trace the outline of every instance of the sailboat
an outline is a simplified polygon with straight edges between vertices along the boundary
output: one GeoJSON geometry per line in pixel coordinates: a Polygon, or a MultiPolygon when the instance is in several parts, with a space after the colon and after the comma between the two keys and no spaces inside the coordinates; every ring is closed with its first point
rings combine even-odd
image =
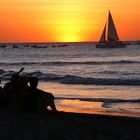
{"type": "Polygon", "coordinates": [[[108,19],[108,23],[106,23],[102,33],[101,37],[99,41],[96,45],[96,48],[123,48],[127,46],[122,42],[120,41],[118,35],[113,19],[110,11],[109,10],[108,19]],[[108,24],[108,28],[107,26],[108,24]]]}

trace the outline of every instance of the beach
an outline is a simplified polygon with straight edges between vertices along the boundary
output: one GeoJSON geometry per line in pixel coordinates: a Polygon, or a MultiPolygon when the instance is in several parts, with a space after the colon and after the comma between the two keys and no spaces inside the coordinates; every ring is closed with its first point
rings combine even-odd
{"type": "Polygon", "coordinates": [[[56,113],[51,112],[47,113],[19,112],[15,110],[10,110],[6,108],[0,108],[0,140],[42,140],[51,139],[74,140],[129,140],[136,139],[134,140],[139,140],[140,136],[139,132],[140,128],[140,96],[139,92],[140,90],[139,86],[140,82],[139,63],[139,54],[140,50],[138,46],[126,48],[125,53],[121,49],[111,50],[105,50],[101,51],[97,50],[90,44],[68,44],[70,47],[62,48],[52,48],[52,47],[45,49],[23,48],[21,43],[20,47],[15,50],[8,45],[9,49],[5,48],[0,50],[1,56],[0,65],[1,63],[0,77],[2,82],[2,86],[9,81],[11,76],[18,71],[21,67],[25,67],[25,69],[21,74],[21,76],[36,76],[39,80],[38,88],[54,94],[56,107],[59,111],[56,113]]]}
{"type": "Polygon", "coordinates": [[[58,113],[49,112],[51,113],[34,113],[32,112],[28,113],[22,112],[18,112],[14,110],[9,110],[5,108],[0,108],[0,127],[1,125],[0,134],[0,139],[3,140],[37,140],[55,139],[68,140],[92,140],[90,139],[97,140],[133,140],[131,139],[139,140],[140,138],[139,129],[140,131],[140,120],[139,118],[127,117],[122,117],[103,115],[84,114],[80,113],[56,112],[58,113]]]}

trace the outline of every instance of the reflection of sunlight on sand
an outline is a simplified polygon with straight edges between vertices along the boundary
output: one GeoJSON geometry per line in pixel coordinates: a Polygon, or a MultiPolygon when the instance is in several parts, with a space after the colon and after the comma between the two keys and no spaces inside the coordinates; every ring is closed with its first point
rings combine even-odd
{"type": "Polygon", "coordinates": [[[113,109],[113,110],[110,109],[108,110],[101,108],[102,104],[102,102],[92,102],[90,103],[85,101],[73,100],[56,100],[56,104],[58,111],[71,112],[79,113],[94,114],[107,115],[111,115],[124,116],[135,117],[139,118],[140,117],[140,113],[136,112],[131,113],[123,110],[120,110],[118,113],[118,111],[113,109]]]}
{"type": "MultiPolygon", "coordinates": [[[[118,88],[117,86],[113,86],[109,87],[109,88],[105,86],[85,85],[71,85],[55,83],[45,83],[41,82],[39,85],[39,88],[45,90],[45,91],[53,93],[53,94],[56,98],[55,100],[56,106],[59,111],[74,112],[80,113],[99,114],[126,116],[132,116],[139,117],[140,115],[140,113],[136,110],[130,112],[130,108],[129,110],[131,104],[125,104],[125,107],[120,106],[120,104],[117,105],[113,104],[113,107],[104,107],[102,102],[97,102],[81,101],[76,98],[110,98],[117,99],[121,98],[126,99],[132,98],[130,99],[136,99],[139,95],[139,91],[136,86],[134,89],[135,90],[130,90],[129,91],[129,87],[122,87],[118,88]],[[57,97],[63,98],[61,99],[57,99],[57,97]],[[72,100],[67,98],[73,98],[72,100]],[[133,95],[132,92],[132,91],[133,91],[133,95]]],[[[139,107],[139,103],[138,105],[137,109],[139,107]]]]}
{"type": "Polygon", "coordinates": [[[101,104],[103,103],[99,102],[90,102],[75,100],[61,100],[61,104],[63,104],[66,108],[68,106],[73,107],[77,106],[75,107],[80,108],[82,106],[84,108],[89,108],[90,110],[90,108],[94,109],[94,107],[97,108],[101,107],[101,104]]]}
{"type": "Polygon", "coordinates": [[[90,102],[75,100],[56,100],[55,99],[58,110],[63,111],[72,112],[87,113],[102,114],[101,111],[101,107],[102,103],[100,102],[90,102]]]}

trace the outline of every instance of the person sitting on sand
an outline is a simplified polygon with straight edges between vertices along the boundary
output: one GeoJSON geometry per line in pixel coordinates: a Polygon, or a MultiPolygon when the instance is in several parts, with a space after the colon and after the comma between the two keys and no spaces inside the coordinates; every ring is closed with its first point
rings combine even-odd
{"type": "Polygon", "coordinates": [[[3,88],[3,92],[6,94],[13,94],[17,93],[17,90],[21,89],[19,88],[21,84],[20,81],[21,81],[21,77],[19,75],[24,69],[25,68],[21,68],[18,72],[14,73],[11,77],[10,82],[6,83],[3,88]]]}
{"type": "Polygon", "coordinates": [[[14,103],[17,95],[20,91],[19,85],[20,81],[19,83],[20,77],[17,75],[13,75],[11,78],[10,82],[6,83],[3,88],[2,91],[2,92],[4,99],[5,105],[8,106],[10,105],[11,107],[11,103],[14,103]]]}
{"type": "Polygon", "coordinates": [[[3,98],[3,102],[5,106],[11,106],[11,104],[15,103],[17,100],[17,96],[21,91],[22,90],[21,87],[22,83],[21,85],[21,76],[20,78],[19,73],[23,71],[24,68],[21,68],[18,72],[13,74],[10,80],[10,82],[6,83],[3,88],[2,91],[3,98]]]}
{"type": "Polygon", "coordinates": [[[21,111],[28,112],[33,111],[33,107],[34,108],[31,103],[32,101],[33,100],[31,95],[29,91],[28,80],[25,76],[20,76],[20,78],[18,86],[19,89],[17,94],[16,97],[16,105],[18,106],[15,108],[21,111]]]}
{"type": "Polygon", "coordinates": [[[6,83],[3,89],[3,93],[5,106],[21,111],[28,112],[34,111],[34,109],[37,103],[36,104],[36,99],[33,97],[36,97],[32,94],[31,93],[29,89],[31,88],[28,85],[28,78],[27,78],[24,76],[20,76],[16,74],[17,75],[13,74],[15,75],[12,75],[10,82],[6,83]]]}
{"type": "Polygon", "coordinates": [[[35,94],[34,99],[35,100],[37,101],[37,109],[40,111],[44,111],[42,112],[48,111],[48,107],[50,107],[52,111],[57,111],[56,106],[55,108],[54,98],[53,94],[48,92],[46,92],[37,88],[38,84],[38,78],[34,77],[31,77],[27,80],[29,81],[30,91],[31,93],[35,94]]]}

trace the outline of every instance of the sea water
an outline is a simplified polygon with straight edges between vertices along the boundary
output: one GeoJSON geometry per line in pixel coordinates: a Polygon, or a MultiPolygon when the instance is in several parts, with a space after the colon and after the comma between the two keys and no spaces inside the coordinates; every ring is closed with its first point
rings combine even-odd
{"type": "Polygon", "coordinates": [[[0,48],[0,78],[2,81],[2,86],[9,80],[12,74],[18,71],[21,67],[25,67],[25,70],[21,73],[22,75],[35,76],[39,78],[39,88],[54,93],[56,105],[58,110],[80,112],[87,113],[110,114],[114,114],[135,116],[140,117],[140,50],[140,45],[130,45],[125,48],[106,49],[102,49],[96,48],[94,43],[88,42],[90,43],[66,43],[66,45],[60,47],[60,44],[55,43],[41,44],[36,44],[41,48],[33,48],[31,43],[27,48],[22,44],[17,44],[17,48],[13,48],[13,44],[9,44],[4,48],[0,48]],[[45,46],[44,48],[41,46],[45,46]]]}

